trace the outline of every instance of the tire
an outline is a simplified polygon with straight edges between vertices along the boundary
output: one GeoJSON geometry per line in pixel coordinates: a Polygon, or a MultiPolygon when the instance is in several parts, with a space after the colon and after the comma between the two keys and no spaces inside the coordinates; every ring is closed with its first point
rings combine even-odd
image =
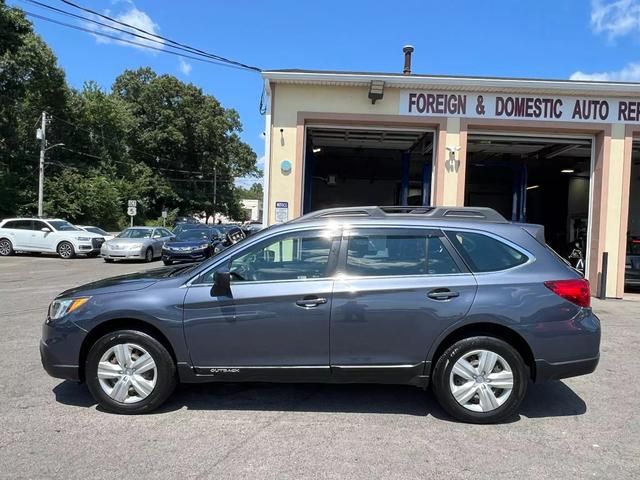
{"type": "Polygon", "coordinates": [[[115,261],[112,259],[108,258],[104,258],[104,262],[107,263],[112,263],[115,261]]]}
{"type": "Polygon", "coordinates": [[[120,330],[105,335],[96,341],[88,353],[85,365],[85,374],[87,386],[97,403],[106,411],[119,414],[138,414],[150,412],[159,407],[173,392],[177,383],[176,367],[170,354],[160,342],[146,333],[134,330],[120,330]],[[135,363],[126,363],[122,369],[121,359],[131,362],[139,359],[144,355],[148,355],[153,361],[153,367],[149,368],[148,362],[141,366],[140,373],[135,373],[135,363]],[[101,363],[109,368],[101,368],[101,378],[98,377],[98,367],[101,363]]]}
{"type": "Polygon", "coordinates": [[[154,258],[153,254],[153,250],[150,246],[145,252],[145,256],[144,261],[148,263],[152,262],[154,258]]]}
{"type": "Polygon", "coordinates": [[[57,252],[60,257],[61,258],[66,260],[71,259],[75,257],[75,251],[73,246],[70,242],[64,241],[59,243],[57,247],[57,252]]]}
{"type": "Polygon", "coordinates": [[[0,239],[0,256],[8,256],[13,255],[14,251],[11,241],[7,239],[3,238],[4,239],[0,239]]]}
{"type": "Polygon", "coordinates": [[[164,260],[163,258],[163,262],[165,266],[169,266],[173,264],[173,261],[169,260],[164,260]]]}
{"type": "Polygon", "coordinates": [[[528,369],[519,353],[510,345],[504,341],[493,337],[477,336],[461,340],[453,344],[439,357],[433,371],[432,388],[437,399],[443,409],[453,417],[464,422],[480,424],[497,423],[511,418],[516,415],[527,389],[529,377],[528,369]],[[493,363],[491,373],[481,370],[483,360],[488,362],[489,367],[493,363]],[[454,388],[459,400],[454,396],[454,388]],[[506,388],[498,388],[498,384],[506,388]],[[456,370],[452,376],[455,365],[456,370]]]}

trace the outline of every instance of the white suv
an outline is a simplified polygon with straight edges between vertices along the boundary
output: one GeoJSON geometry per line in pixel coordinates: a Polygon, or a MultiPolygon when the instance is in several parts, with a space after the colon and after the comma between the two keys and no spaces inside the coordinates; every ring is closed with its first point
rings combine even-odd
{"type": "Polygon", "coordinates": [[[15,251],[51,253],[57,253],[62,259],[69,259],[78,254],[84,254],[90,256],[97,256],[104,241],[102,236],[81,230],[64,220],[56,219],[45,219],[16,218],[12,219],[6,219],[0,222],[0,256],[10,255],[15,251]]]}

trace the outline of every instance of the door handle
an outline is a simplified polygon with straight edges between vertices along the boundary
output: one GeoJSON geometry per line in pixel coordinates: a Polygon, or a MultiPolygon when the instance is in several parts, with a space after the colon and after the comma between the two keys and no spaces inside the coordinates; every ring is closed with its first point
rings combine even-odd
{"type": "Polygon", "coordinates": [[[435,300],[446,300],[457,297],[459,296],[459,292],[454,291],[444,288],[438,288],[440,289],[435,289],[431,291],[427,294],[428,297],[435,300]]]}
{"type": "Polygon", "coordinates": [[[316,307],[322,304],[327,304],[327,299],[323,297],[311,296],[305,296],[304,298],[296,301],[296,305],[305,308],[311,308],[316,307]]]}

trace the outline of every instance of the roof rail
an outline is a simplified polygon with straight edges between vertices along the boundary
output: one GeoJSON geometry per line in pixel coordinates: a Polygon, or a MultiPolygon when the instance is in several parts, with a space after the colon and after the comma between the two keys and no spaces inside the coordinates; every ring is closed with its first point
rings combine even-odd
{"type": "Polygon", "coordinates": [[[385,218],[398,216],[411,217],[422,215],[425,217],[435,218],[468,219],[468,220],[501,223],[509,223],[504,217],[492,208],[484,207],[441,207],[419,206],[362,206],[360,207],[342,207],[319,210],[314,212],[309,213],[291,221],[291,223],[295,223],[324,218],[351,217],[385,218]]]}

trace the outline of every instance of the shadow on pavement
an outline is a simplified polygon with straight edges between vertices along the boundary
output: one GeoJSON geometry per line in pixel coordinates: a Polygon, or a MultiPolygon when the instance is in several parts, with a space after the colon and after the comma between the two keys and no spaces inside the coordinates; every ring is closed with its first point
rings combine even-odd
{"type": "MultiPolygon", "coordinates": [[[[290,384],[244,383],[210,383],[206,384],[183,384],[155,414],[160,414],[186,408],[192,410],[296,411],[303,412],[398,414],[420,416],[432,415],[436,418],[447,421],[453,421],[439,406],[432,394],[410,386],[382,385],[290,384]]],[[[571,389],[560,381],[538,385],[530,384],[527,394],[520,408],[520,415],[530,418],[540,418],[583,415],[587,410],[585,402],[571,389]]],[[[64,381],[53,389],[57,401],[63,404],[81,407],[90,407],[96,404],[85,385],[64,381]]],[[[518,421],[520,417],[511,420],[518,421]]]]}

